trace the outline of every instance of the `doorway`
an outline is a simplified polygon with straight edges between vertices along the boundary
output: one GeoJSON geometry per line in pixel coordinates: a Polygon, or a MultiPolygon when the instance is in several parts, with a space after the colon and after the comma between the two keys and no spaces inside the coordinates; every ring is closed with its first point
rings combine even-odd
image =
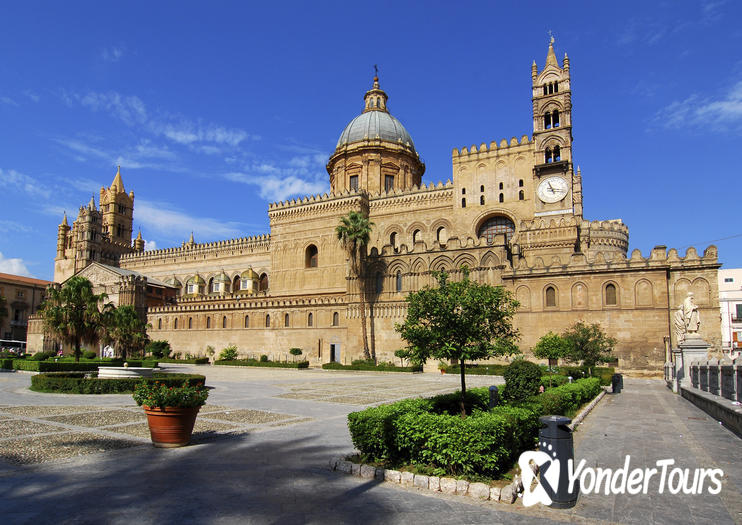
{"type": "Polygon", "coordinates": [[[330,346],[330,361],[332,362],[336,362],[340,363],[340,344],[336,343],[331,343],[330,346]]]}

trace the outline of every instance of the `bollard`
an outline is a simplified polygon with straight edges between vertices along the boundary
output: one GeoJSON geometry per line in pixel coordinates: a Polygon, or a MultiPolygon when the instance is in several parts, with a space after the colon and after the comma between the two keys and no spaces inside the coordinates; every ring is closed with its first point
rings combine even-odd
{"type": "Polygon", "coordinates": [[[571,383],[573,382],[573,378],[572,376],[568,376],[568,382],[571,383]]]}
{"type": "Polygon", "coordinates": [[[497,386],[494,385],[489,387],[489,403],[488,407],[490,410],[499,405],[499,391],[497,386]]]}
{"type": "Polygon", "coordinates": [[[611,380],[612,388],[612,393],[616,394],[617,393],[621,393],[623,386],[622,374],[621,374],[616,373],[612,375],[612,382],[611,380]]]}
{"type": "Polygon", "coordinates": [[[571,493],[569,489],[569,462],[574,460],[574,451],[572,431],[568,426],[572,419],[562,416],[551,415],[539,417],[541,428],[539,432],[539,450],[547,454],[552,460],[558,460],[559,475],[557,479],[557,490],[554,490],[546,478],[554,476],[544,475],[549,468],[558,468],[555,461],[541,466],[547,469],[540,472],[540,482],[546,493],[552,501],[550,507],[563,509],[572,507],[576,504],[579,490],[579,483],[575,483],[571,493]]]}

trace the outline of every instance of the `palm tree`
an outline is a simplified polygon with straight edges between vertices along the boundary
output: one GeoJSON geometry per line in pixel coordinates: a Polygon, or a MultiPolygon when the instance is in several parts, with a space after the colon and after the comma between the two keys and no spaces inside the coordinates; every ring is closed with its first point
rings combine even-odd
{"type": "Polygon", "coordinates": [[[75,360],[79,361],[81,353],[81,343],[85,341],[92,342],[96,340],[101,333],[104,323],[103,315],[98,305],[108,298],[106,294],[93,294],[93,284],[87,279],[79,276],[73,276],[61,286],[49,286],[47,298],[40,308],[40,313],[47,329],[66,343],[74,347],[75,360]]]}
{"type": "Polygon", "coordinates": [[[340,223],[336,228],[337,237],[348,256],[349,266],[351,277],[357,279],[359,290],[362,326],[363,354],[365,359],[372,359],[368,344],[366,324],[365,301],[364,260],[366,253],[366,247],[370,239],[371,228],[374,224],[362,212],[352,211],[340,218],[340,223]]]}
{"type": "Polygon", "coordinates": [[[147,337],[146,330],[148,326],[146,322],[142,320],[133,306],[119,306],[119,307],[111,309],[106,312],[105,332],[103,338],[106,343],[112,343],[119,353],[122,359],[126,359],[127,355],[127,351],[131,350],[132,352],[142,350],[147,342],[147,337]]]}

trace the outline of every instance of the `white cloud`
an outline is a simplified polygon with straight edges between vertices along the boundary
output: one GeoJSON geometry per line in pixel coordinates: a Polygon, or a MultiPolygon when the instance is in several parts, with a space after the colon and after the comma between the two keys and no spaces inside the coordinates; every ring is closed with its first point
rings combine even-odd
{"type": "Polygon", "coordinates": [[[77,153],[82,154],[75,157],[79,160],[86,160],[86,156],[104,159],[111,159],[111,155],[108,153],[98,148],[87,144],[79,140],[73,139],[51,139],[56,143],[65,147],[77,153]]]}
{"type": "Polygon", "coordinates": [[[135,96],[125,96],[113,91],[104,93],[90,92],[84,95],[74,94],[71,95],[72,99],[76,101],[83,106],[95,111],[105,111],[120,119],[121,121],[130,126],[139,123],[141,124],[147,121],[147,113],[145,105],[142,100],[135,96]]]}
{"type": "Polygon", "coordinates": [[[40,101],[40,97],[35,93],[29,90],[24,90],[23,94],[32,101],[36,103],[40,101]]]}
{"type": "Polygon", "coordinates": [[[112,47],[103,49],[101,56],[104,61],[111,62],[118,62],[125,53],[126,49],[124,46],[114,46],[112,47]]]}
{"type": "Polygon", "coordinates": [[[41,196],[48,198],[51,192],[47,189],[34,178],[11,169],[9,170],[4,170],[0,168],[0,187],[11,187],[33,196],[41,196]]]}
{"type": "Polygon", "coordinates": [[[167,203],[146,201],[142,200],[137,203],[136,210],[136,219],[144,225],[147,230],[165,234],[170,238],[177,237],[187,240],[192,230],[197,237],[204,239],[226,238],[240,235],[239,224],[234,222],[226,222],[211,218],[192,216],[171,207],[167,203]]]}
{"type": "Polygon", "coordinates": [[[14,100],[9,97],[5,96],[0,96],[0,103],[6,104],[7,105],[18,106],[18,103],[14,100]]]}
{"type": "Polygon", "coordinates": [[[152,240],[145,240],[145,251],[157,250],[157,245],[156,241],[152,240]]]}
{"type": "Polygon", "coordinates": [[[262,173],[270,173],[272,174],[252,175],[239,172],[233,172],[223,175],[227,179],[233,181],[257,186],[259,193],[262,198],[272,202],[282,201],[292,196],[302,196],[322,193],[328,191],[327,182],[319,179],[307,180],[295,175],[283,175],[279,169],[274,167],[275,171],[267,171],[268,165],[261,165],[262,173]]]}
{"type": "Polygon", "coordinates": [[[694,94],[682,100],[673,102],[658,112],[654,119],[655,123],[667,128],[685,128],[689,127],[706,128],[717,130],[725,130],[731,127],[742,125],[742,81],[738,81],[724,96],[716,99],[700,97],[700,95],[694,94]]]}
{"type": "Polygon", "coordinates": [[[9,274],[18,275],[29,277],[33,277],[22,258],[6,258],[0,251],[0,272],[9,274]]]}
{"type": "Polygon", "coordinates": [[[0,220],[0,233],[27,233],[32,231],[32,228],[26,225],[19,223],[15,221],[7,220],[0,220]]]}

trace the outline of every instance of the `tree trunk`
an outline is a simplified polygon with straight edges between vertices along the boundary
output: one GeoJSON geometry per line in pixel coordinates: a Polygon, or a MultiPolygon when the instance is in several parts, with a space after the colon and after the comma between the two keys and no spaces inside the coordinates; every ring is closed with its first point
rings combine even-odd
{"type": "Polygon", "coordinates": [[[369,351],[367,335],[366,319],[365,306],[365,288],[362,277],[359,275],[360,304],[361,312],[362,333],[363,345],[363,351],[364,359],[368,360],[372,358],[369,351]]]}
{"type": "Polygon", "coordinates": [[[81,344],[79,338],[75,340],[74,352],[75,362],[79,362],[80,356],[81,355],[80,344],[81,344]]]}
{"type": "Polygon", "coordinates": [[[464,359],[460,359],[461,392],[460,406],[461,410],[461,417],[464,418],[468,415],[466,413],[465,400],[466,391],[465,370],[465,363],[464,359]]]}

